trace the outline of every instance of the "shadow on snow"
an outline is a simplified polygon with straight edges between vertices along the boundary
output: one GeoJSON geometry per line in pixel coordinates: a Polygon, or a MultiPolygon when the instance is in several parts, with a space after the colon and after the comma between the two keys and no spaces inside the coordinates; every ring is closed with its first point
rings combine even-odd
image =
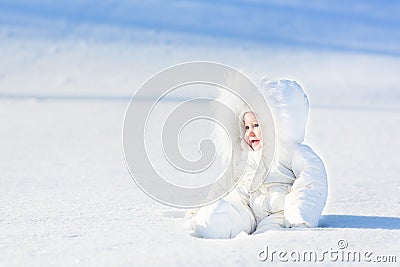
{"type": "Polygon", "coordinates": [[[344,215],[323,215],[319,222],[319,227],[326,228],[348,228],[371,229],[381,229],[400,230],[400,218],[392,217],[368,216],[344,215]]]}

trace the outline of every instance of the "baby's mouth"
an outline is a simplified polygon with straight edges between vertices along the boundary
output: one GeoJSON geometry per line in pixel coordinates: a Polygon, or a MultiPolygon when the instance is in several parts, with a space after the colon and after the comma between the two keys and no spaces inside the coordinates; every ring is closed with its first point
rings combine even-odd
{"type": "Polygon", "coordinates": [[[251,141],[252,146],[258,145],[260,142],[260,140],[256,139],[252,140],[251,141]]]}

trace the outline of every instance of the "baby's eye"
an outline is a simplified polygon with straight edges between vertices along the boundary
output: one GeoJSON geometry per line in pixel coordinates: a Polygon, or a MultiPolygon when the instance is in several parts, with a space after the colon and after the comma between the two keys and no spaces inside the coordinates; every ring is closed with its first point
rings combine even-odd
{"type": "Polygon", "coordinates": [[[259,124],[257,123],[253,125],[255,126],[253,127],[259,127],[259,124]]]}
{"type": "Polygon", "coordinates": [[[249,126],[245,126],[245,128],[247,131],[250,127],[249,126]]]}

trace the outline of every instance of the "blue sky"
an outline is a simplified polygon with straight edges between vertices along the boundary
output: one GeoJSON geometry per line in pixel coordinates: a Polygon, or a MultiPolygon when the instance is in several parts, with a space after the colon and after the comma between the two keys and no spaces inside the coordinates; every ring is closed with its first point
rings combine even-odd
{"type": "Polygon", "coordinates": [[[128,38],[138,32],[144,31],[151,32],[153,37],[165,33],[221,39],[236,42],[251,42],[263,45],[276,45],[293,46],[311,49],[341,50],[355,52],[385,54],[396,56],[400,54],[400,1],[364,1],[360,0],[350,1],[257,1],[227,0],[213,1],[209,0],[199,1],[115,1],[111,0],[101,1],[66,1],[36,0],[31,1],[15,0],[2,0],[0,4],[0,27],[3,38],[45,38],[52,39],[75,38],[86,38],[97,41],[115,41],[128,38]]]}

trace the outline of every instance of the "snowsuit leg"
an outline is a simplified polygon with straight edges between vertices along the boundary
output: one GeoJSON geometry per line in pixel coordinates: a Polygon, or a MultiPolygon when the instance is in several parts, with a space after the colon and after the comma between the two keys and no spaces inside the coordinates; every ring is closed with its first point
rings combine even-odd
{"type": "Polygon", "coordinates": [[[257,227],[253,235],[258,234],[260,234],[266,232],[270,230],[277,230],[285,228],[285,221],[283,211],[281,212],[273,213],[261,220],[257,225],[257,227]]]}
{"type": "Polygon", "coordinates": [[[254,215],[249,206],[234,192],[226,197],[208,206],[201,208],[193,219],[193,228],[195,236],[205,238],[213,238],[217,239],[230,238],[234,237],[241,232],[245,232],[250,235],[255,230],[256,222],[254,215]]]}
{"type": "Polygon", "coordinates": [[[258,234],[266,232],[270,230],[276,230],[281,229],[286,227],[285,223],[284,208],[285,199],[289,191],[291,186],[288,184],[277,184],[263,185],[258,191],[252,194],[250,200],[250,205],[255,215],[257,223],[257,227],[255,232],[252,234],[258,234]]]}

